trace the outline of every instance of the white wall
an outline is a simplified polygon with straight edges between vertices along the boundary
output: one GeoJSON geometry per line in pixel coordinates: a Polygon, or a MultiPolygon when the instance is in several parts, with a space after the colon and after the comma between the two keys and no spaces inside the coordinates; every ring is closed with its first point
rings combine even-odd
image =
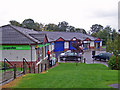
{"type": "Polygon", "coordinates": [[[100,43],[100,46],[102,46],[102,40],[100,43]]]}
{"type": "Polygon", "coordinates": [[[49,52],[53,51],[52,50],[52,46],[50,42],[49,47],[49,52]]]}
{"type": "Polygon", "coordinates": [[[94,47],[94,41],[91,41],[90,43],[90,47],[94,47]]]}
{"type": "Polygon", "coordinates": [[[52,45],[52,52],[54,49],[54,45],[52,45]]]}
{"type": "Polygon", "coordinates": [[[64,48],[66,49],[67,48],[68,50],[69,46],[69,42],[64,42],[64,48]]]}
{"type": "MultiPolygon", "coordinates": [[[[10,61],[22,61],[24,57],[25,58],[26,58],[27,61],[31,61],[31,50],[2,50],[2,59],[3,61],[5,57],[6,58],[10,61]]],[[[36,53],[35,49],[33,50],[32,51],[32,61],[36,61],[36,53]]]]}

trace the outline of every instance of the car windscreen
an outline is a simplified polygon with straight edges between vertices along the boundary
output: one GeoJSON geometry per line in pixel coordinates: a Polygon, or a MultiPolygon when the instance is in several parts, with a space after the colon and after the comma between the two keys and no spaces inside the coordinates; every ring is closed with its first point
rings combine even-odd
{"type": "Polygon", "coordinates": [[[76,53],[67,53],[68,56],[76,56],[78,54],[76,53]]]}

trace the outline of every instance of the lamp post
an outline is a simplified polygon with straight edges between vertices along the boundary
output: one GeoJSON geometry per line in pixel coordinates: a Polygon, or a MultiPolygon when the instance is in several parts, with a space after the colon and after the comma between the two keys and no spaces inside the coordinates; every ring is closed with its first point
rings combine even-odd
{"type": "Polygon", "coordinates": [[[110,33],[110,38],[112,41],[112,33],[110,33]]]}
{"type": "Polygon", "coordinates": [[[118,31],[119,36],[120,38],[120,28],[118,31]]]}

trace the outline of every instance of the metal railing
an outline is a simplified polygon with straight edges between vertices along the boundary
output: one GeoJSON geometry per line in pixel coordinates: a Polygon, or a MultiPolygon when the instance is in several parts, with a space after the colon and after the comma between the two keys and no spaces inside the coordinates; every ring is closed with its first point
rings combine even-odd
{"type": "Polygon", "coordinates": [[[31,69],[30,65],[24,57],[23,59],[23,74],[25,74],[25,62],[29,67],[29,73],[31,73],[31,69]]]}

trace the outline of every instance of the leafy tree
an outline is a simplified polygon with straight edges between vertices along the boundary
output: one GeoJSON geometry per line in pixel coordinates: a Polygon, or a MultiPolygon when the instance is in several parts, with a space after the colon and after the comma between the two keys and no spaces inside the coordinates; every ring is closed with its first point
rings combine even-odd
{"type": "Polygon", "coordinates": [[[39,31],[40,31],[40,24],[36,22],[35,21],[34,26],[32,29],[39,31]]]}
{"type": "Polygon", "coordinates": [[[116,38],[117,34],[116,30],[114,28],[112,31],[112,40],[114,40],[116,38]]]}
{"type": "Polygon", "coordinates": [[[117,68],[116,66],[116,70],[120,64],[120,63],[118,65],[117,63],[120,62],[119,60],[118,62],[117,60],[118,56],[120,53],[120,45],[119,41],[120,43],[120,38],[118,34],[117,37],[113,40],[112,41],[109,37],[107,41],[107,46],[106,51],[109,52],[113,52],[113,53],[116,57],[116,63],[113,63],[116,64],[117,68]]]}
{"type": "Polygon", "coordinates": [[[58,27],[59,31],[63,31],[66,32],[66,30],[68,27],[68,22],[64,21],[63,22],[59,22],[58,27]]]}
{"type": "Polygon", "coordinates": [[[22,23],[22,27],[30,29],[34,29],[35,28],[35,24],[33,19],[25,19],[22,23]]]}
{"type": "Polygon", "coordinates": [[[91,36],[96,37],[97,37],[97,34],[99,34],[95,32],[91,34],[91,36]]]}
{"type": "Polygon", "coordinates": [[[66,30],[68,33],[68,31],[71,32],[75,32],[75,27],[71,26],[68,26],[66,30]]]}
{"type": "Polygon", "coordinates": [[[53,31],[57,31],[58,28],[56,24],[50,24],[52,23],[46,25],[46,30],[53,31]]]}
{"type": "Polygon", "coordinates": [[[21,24],[15,20],[10,20],[12,21],[9,21],[11,25],[20,26],[21,26],[21,24]]]}
{"type": "Polygon", "coordinates": [[[86,34],[88,33],[84,30],[86,29],[76,28],[75,31],[78,32],[85,34],[86,34]]]}
{"type": "Polygon", "coordinates": [[[112,28],[109,26],[107,26],[103,29],[105,30],[109,33],[111,33],[112,32],[112,28]]]}
{"type": "Polygon", "coordinates": [[[101,30],[103,30],[103,26],[99,24],[94,24],[94,26],[93,24],[91,28],[90,26],[91,30],[89,30],[93,33],[98,32],[101,30]]]}

